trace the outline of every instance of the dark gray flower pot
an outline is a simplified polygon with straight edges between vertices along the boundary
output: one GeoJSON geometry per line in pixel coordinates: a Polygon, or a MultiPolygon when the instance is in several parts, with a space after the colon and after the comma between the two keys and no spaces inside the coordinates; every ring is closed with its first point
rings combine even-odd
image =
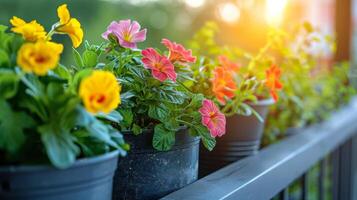
{"type": "Polygon", "coordinates": [[[199,138],[190,136],[185,128],[176,133],[176,139],[174,147],[168,151],[158,151],[152,148],[152,141],[153,135],[152,131],[147,131],[137,136],[130,134],[124,134],[125,141],[131,145],[131,150],[129,151],[127,156],[119,160],[119,166],[115,174],[113,190],[113,200],[144,200],[157,199],[181,188],[197,180],[198,172],[199,138]]]}
{"type": "MultiPolygon", "coordinates": [[[[200,154],[200,160],[199,171],[200,177],[207,175],[231,163],[241,159],[245,157],[253,155],[257,153],[259,149],[263,133],[264,127],[264,123],[260,122],[254,115],[249,116],[235,115],[227,118],[226,133],[222,138],[217,138],[217,142],[216,146],[213,151],[210,152],[201,147],[200,154]]],[[[265,100],[262,100],[254,104],[249,105],[257,111],[264,120],[266,119],[269,110],[269,106],[274,103],[273,99],[269,99],[265,100]]]]}
{"type": "Polygon", "coordinates": [[[100,156],[90,158],[86,158],[76,161],[74,165],[64,170],[60,170],[50,166],[4,166],[0,167],[0,181],[1,185],[0,190],[0,199],[3,200],[110,200],[112,197],[112,181],[115,169],[116,169],[118,160],[118,152],[114,151],[100,156]]]}

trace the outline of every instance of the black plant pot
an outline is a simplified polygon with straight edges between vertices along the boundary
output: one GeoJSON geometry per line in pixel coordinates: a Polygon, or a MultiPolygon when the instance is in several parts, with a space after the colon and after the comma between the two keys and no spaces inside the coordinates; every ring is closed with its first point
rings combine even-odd
{"type": "Polygon", "coordinates": [[[152,148],[152,143],[153,133],[150,131],[145,132],[137,136],[130,134],[124,134],[125,141],[131,145],[131,149],[126,157],[119,160],[119,167],[116,172],[114,179],[113,196],[113,200],[144,200],[157,199],[181,188],[197,180],[198,174],[199,137],[191,137],[188,133],[187,129],[181,129],[176,135],[176,140],[175,145],[170,151],[158,151],[152,148]]]}
{"type": "Polygon", "coordinates": [[[77,160],[74,165],[64,170],[60,170],[50,166],[8,166],[0,167],[0,199],[3,200],[100,200],[111,200],[113,177],[117,165],[118,159],[118,152],[115,151],[110,153],[95,157],[77,160]]]}
{"type": "MultiPolygon", "coordinates": [[[[217,144],[213,151],[209,152],[209,151],[201,147],[200,154],[200,158],[199,173],[200,177],[205,176],[229,164],[245,157],[250,156],[256,154],[259,150],[260,145],[263,133],[264,123],[260,122],[254,115],[249,116],[235,115],[227,118],[226,133],[223,137],[217,139],[217,144]]],[[[269,110],[269,106],[274,103],[273,99],[266,99],[250,105],[253,109],[259,113],[261,117],[265,120],[267,116],[269,110]]]]}

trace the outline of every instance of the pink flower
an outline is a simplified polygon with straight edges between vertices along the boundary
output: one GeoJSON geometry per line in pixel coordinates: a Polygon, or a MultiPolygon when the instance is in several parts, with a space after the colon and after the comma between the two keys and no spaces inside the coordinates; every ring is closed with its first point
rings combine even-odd
{"type": "Polygon", "coordinates": [[[192,52],[191,50],[187,50],[180,44],[178,44],[167,39],[162,39],[162,44],[164,44],[169,50],[169,59],[172,63],[176,62],[187,63],[192,63],[196,62],[196,57],[192,56],[192,52]]]}
{"type": "Polygon", "coordinates": [[[121,20],[118,22],[114,21],[108,26],[107,31],[102,34],[103,39],[108,39],[108,35],[110,34],[114,34],[117,38],[121,46],[127,48],[135,48],[137,47],[136,43],[138,42],[142,42],[146,40],[146,29],[139,31],[140,30],[140,26],[138,22],[133,20],[132,24],[130,19],[126,20],[121,20]]]}
{"type": "Polygon", "coordinates": [[[225,134],[226,120],[225,115],[221,113],[216,105],[210,100],[205,99],[202,103],[202,107],[198,110],[201,114],[202,118],[202,124],[206,126],[209,129],[211,136],[215,138],[217,136],[221,137],[225,134]]]}
{"type": "Polygon", "coordinates": [[[165,81],[166,79],[170,79],[175,82],[176,80],[177,75],[174,69],[174,67],[172,63],[164,56],[160,55],[156,50],[152,48],[149,48],[142,51],[143,58],[142,59],[143,64],[144,62],[144,67],[148,69],[151,69],[153,77],[161,81],[165,81]]]}

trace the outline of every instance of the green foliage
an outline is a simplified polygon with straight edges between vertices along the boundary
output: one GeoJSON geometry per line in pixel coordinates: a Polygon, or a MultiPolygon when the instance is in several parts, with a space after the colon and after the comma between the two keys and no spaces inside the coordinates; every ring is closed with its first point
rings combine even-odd
{"type": "MultiPolygon", "coordinates": [[[[91,69],[81,69],[85,66],[92,67],[96,61],[92,53],[85,52],[82,60],[81,56],[77,56],[77,62],[84,62],[78,64],[79,69],[75,68],[69,68],[59,64],[57,68],[44,76],[39,76],[29,73],[24,73],[16,64],[16,54],[23,41],[19,36],[6,32],[6,27],[0,25],[0,141],[0,153],[5,156],[1,159],[0,164],[23,163],[40,163],[48,161],[58,168],[62,169],[68,167],[79,157],[99,155],[110,151],[117,150],[123,155],[129,149],[118,130],[113,129],[109,121],[120,122],[124,117],[116,111],[107,115],[102,114],[94,116],[86,111],[83,107],[77,93],[80,82],[84,77],[91,73],[91,69]],[[71,74],[80,69],[76,76],[71,74]]],[[[75,54],[79,53],[74,50],[75,54]]]]}
{"type": "Polygon", "coordinates": [[[279,59],[279,65],[282,69],[284,75],[282,81],[284,85],[281,100],[270,109],[270,116],[266,124],[264,140],[265,145],[275,142],[279,139],[284,137],[285,133],[291,128],[297,128],[306,126],[310,124],[319,122],[325,119],[335,110],[340,106],[349,101],[350,97],[356,93],[355,89],[349,84],[349,65],[345,63],[329,66],[319,62],[321,57],[320,52],[310,52],[311,45],[320,45],[323,43],[330,48],[330,52],[334,51],[334,43],[330,36],[324,36],[308,23],[304,23],[295,28],[292,32],[286,33],[280,39],[279,43],[275,42],[271,47],[279,59]]]}
{"type": "MultiPolygon", "coordinates": [[[[218,26],[213,22],[207,22],[201,29],[200,28],[189,42],[190,47],[196,55],[200,55],[196,64],[192,66],[193,71],[193,78],[195,81],[188,82],[187,84],[194,92],[203,94],[209,98],[217,101],[216,97],[212,90],[213,86],[212,80],[214,77],[214,72],[216,68],[224,67],[222,63],[219,62],[219,56],[223,56],[240,63],[248,63],[252,56],[240,49],[235,47],[231,47],[220,45],[216,42],[215,36],[219,33],[218,26]]],[[[236,72],[231,72],[237,89],[232,92],[236,93],[232,99],[225,98],[226,102],[221,104],[222,112],[227,116],[238,114],[241,115],[247,115],[256,114],[257,118],[262,120],[260,116],[248,105],[248,102],[255,102],[258,100],[257,96],[265,96],[257,92],[262,85],[262,81],[248,72],[241,73],[241,68],[238,73],[236,72]]]]}
{"type": "MultiPolygon", "coordinates": [[[[203,95],[192,92],[186,85],[194,82],[192,71],[185,65],[175,64],[175,70],[178,76],[176,82],[169,80],[161,82],[153,77],[150,70],[145,68],[141,60],[142,59],[141,50],[137,49],[127,49],[120,46],[116,38],[110,35],[108,42],[100,45],[92,45],[87,42],[86,45],[85,56],[75,52],[73,56],[85,63],[93,58],[93,64],[84,64],[86,70],[100,68],[113,72],[116,76],[120,83],[122,88],[121,95],[121,104],[117,110],[123,119],[115,123],[115,127],[123,131],[130,131],[136,135],[142,134],[146,130],[154,130],[154,136],[152,142],[154,148],[161,151],[167,151],[174,145],[176,133],[183,127],[187,127],[194,136],[200,136],[205,144],[209,149],[213,148],[215,140],[211,136],[207,128],[202,125],[201,120],[201,116],[198,111],[202,105],[203,95]],[[94,60],[99,61],[94,65],[94,60]],[[196,129],[200,131],[191,131],[196,129]]],[[[82,73],[78,67],[76,74],[82,73]]],[[[77,81],[73,81],[75,86],[77,81]]]]}

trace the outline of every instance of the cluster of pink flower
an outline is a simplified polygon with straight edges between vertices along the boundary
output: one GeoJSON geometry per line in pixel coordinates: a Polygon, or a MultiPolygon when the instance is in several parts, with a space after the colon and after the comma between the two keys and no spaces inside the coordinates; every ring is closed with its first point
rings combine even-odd
{"type": "MultiPolygon", "coordinates": [[[[187,50],[180,44],[178,44],[167,39],[163,39],[162,44],[169,50],[169,54],[167,56],[159,54],[154,48],[148,48],[142,51],[142,61],[145,68],[150,69],[153,77],[162,82],[168,79],[176,82],[177,75],[174,64],[177,63],[183,65],[196,62],[196,57],[192,56],[192,50],[187,50]]],[[[137,48],[137,43],[142,42],[146,40],[146,29],[140,30],[141,26],[138,22],[129,20],[122,20],[117,22],[113,21],[108,27],[106,32],[102,34],[103,39],[107,39],[111,33],[114,37],[115,36],[120,46],[127,48],[137,48]]],[[[202,120],[202,124],[208,128],[212,137],[221,136],[225,134],[225,130],[226,120],[224,115],[220,111],[213,101],[206,99],[202,101],[202,106],[199,111],[201,114],[202,120]]]]}

